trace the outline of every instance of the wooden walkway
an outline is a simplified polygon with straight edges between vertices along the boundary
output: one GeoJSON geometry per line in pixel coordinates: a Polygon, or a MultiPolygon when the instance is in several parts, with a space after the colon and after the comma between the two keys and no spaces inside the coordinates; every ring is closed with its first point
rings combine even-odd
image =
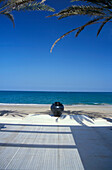
{"type": "Polygon", "coordinates": [[[58,123],[54,125],[36,124],[25,124],[21,123],[17,124],[1,122],[0,125],[0,170],[59,170],[84,170],[82,169],[91,170],[112,170],[112,130],[110,126],[100,127],[89,127],[83,124],[75,125],[59,125],[58,123]]]}
{"type": "Polygon", "coordinates": [[[38,125],[40,126],[32,125],[21,125],[7,124],[5,125],[1,125],[0,138],[0,169],[15,170],[21,170],[19,169],[28,170],[33,170],[31,169],[40,170],[72,170],[76,169],[78,170],[82,170],[84,169],[74,140],[71,131],[70,127],[56,126],[51,126],[43,125],[45,126],[38,125]]]}

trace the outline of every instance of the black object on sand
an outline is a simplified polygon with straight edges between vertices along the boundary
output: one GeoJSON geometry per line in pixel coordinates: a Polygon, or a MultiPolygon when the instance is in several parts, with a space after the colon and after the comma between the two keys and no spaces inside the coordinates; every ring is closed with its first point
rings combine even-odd
{"type": "Polygon", "coordinates": [[[62,113],[63,110],[64,112],[64,108],[63,104],[60,103],[60,102],[56,102],[52,104],[51,107],[51,111],[53,112],[54,116],[60,117],[62,113]]]}

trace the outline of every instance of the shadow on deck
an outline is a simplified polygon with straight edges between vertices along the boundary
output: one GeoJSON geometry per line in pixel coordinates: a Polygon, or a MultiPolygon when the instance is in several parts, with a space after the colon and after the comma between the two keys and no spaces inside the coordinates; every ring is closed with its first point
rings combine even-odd
{"type": "MultiPolygon", "coordinates": [[[[1,137],[0,148],[5,147],[5,148],[9,147],[14,148],[39,148],[46,149],[44,148],[57,149],[77,149],[79,153],[83,165],[86,170],[94,170],[99,169],[97,170],[104,169],[108,170],[112,169],[112,131],[111,127],[88,127],[83,124],[83,119],[79,118],[75,119],[78,123],[82,125],[83,126],[75,126],[55,125],[42,125],[22,124],[14,124],[4,123],[0,124],[0,133],[4,135],[2,136],[1,137]],[[15,140],[10,138],[10,135],[14,133],[17,133],[17,135],[24,134],[28,134],[28,133],[32,135],[39,134],[50,134],[52,139],[52,135],[72,135],[75,145],[71,145],[67,144],[68,145],[63,145],[59,143],[55,145],[53,144],[35,144],[17,143],[13,143],[12,140],[15,140]],[[2,142],[2,137],[4,137],[8,132],[9,134],[9,140],[6,142],[2,142]],[[29,129],[30,127],[37,127],[37,129],[40,127],[44,127],[44,131],[38,130],[35,131],[29,129]],[[67,127],[71,131],[63,131],[62,129],[67,127]],[[55,127],[59,129],[62,128],[61,130],[53,131],[53,127],[54,129],[55,127]],[[52,129],[52,131],[47,131],[47,127],[52,129]],[[30,130],[24,130],[24,127],[27,128],[30,130]],[[16,128],[22,128],[18,130],[16,128]],[[10,127],[11,128],[13,129],[11,131],[10,127]]],[[[89,118],[85,118],[86,120],[91,122],[89,118]]],[[[70,118],[74,119],[73,117],[70,118]]],[[[47,138],[43,139],[46,140],[46,139],[47,138]]]]}

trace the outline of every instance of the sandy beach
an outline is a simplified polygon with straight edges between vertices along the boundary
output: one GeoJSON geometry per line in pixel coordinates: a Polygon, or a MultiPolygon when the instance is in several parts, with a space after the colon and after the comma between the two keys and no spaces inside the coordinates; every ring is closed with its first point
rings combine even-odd
{"type": "MultiPolygon", "coordinates": [[[[23,118],[29,115],[29,114],[33,114],[38,115],[43,114],[52,115],[52,113],[50,107],[52,105],[44,104],[39,104],[41,105],[36,104],[32,105],[28,104],[29,105],[23,104],[1,104],[0,107],[0,116],[7,117],[7,118],[10,117],[16,118],[19,117],[23,118]]],[[[94,119],[95,118],[112,118],[112,105],[65,105],[63,115],[85,115],[89,116],[89,117],[94,119]]]]}

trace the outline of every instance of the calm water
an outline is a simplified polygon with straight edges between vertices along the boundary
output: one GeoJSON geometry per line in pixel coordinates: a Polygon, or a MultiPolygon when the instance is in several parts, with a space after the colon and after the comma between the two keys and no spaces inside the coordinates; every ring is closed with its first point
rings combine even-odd
{"type": "Polygon", "coordinates": [[[77,104],[89,104],[87,105],[93,104],[91,105],[100,104],[112,104],[112,92],[33,92],[15,91],[0,91],[0,103],[25,104],[50,104],[56,101],[59,101],[63,103],[64,104],[70,105],[77,104]]]}

